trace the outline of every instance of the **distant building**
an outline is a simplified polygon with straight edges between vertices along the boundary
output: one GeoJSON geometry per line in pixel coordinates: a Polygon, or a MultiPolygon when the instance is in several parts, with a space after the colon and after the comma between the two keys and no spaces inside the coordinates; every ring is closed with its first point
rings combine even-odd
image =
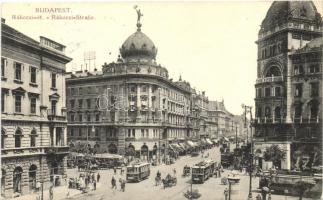
{"type": "Polygon", "coordinates": [[[2,18],[1,30],[1,126],[1,195],[8,199],[15,193],[22,195],[32,192],[36,189],[36,182],[43,182],[45,190],[49,186],[51,181],[58,185],[58,179],[62,180],[66,173],[66,156],[68,152],[66,129],[67,124],[65,102],[65,64],[71,61],[71,58],[67,57],[64,52],[65,46],[44,37],[40,37],[40,42],[36,41],[7,25],[2,18]]]}
{"type": "Polygon", "coordinates": [[[212,138],[224,137],[233,136],[237,135],[242,138],[246,138],[246,130],[244,127],[244,116],[234,115],[225,109],[224,100],[221,101],[209,101],[207,114],[208,112],[208,127],[212,136],[212,138]]]}
{"type": "Polygon", "coordinates": [[[322,146],[322,35],[322,19],[315,6],[312,1],[278,1],[272,3],[263,22],[262,22],[257,41],[258,49],[258,60],[255,103],[256,107],[255,136],[256,140],[255,145],[255,150],[258,155],[258,163],[260,167],[266,168],[270,167],[263,159],[263,154],[266,148],[272,145],[277,145],[286,152],[286,158],[282,160],[279,167],[286,169],[296,169],[313,167],[321,164],[319,160],[322,156],[321,152],[322,146]],[[305,164],[300,167],[300,160],[305,164]]]}
{"type": "Polygon", "coordinates": [[[79,149],[87,146],[90,153],[116,153],[128,156],[132,156],[147,160],[155,159],[160,160],[166,158],[177,147],[181,145],[191,138],[198,137],[198,133],[189,121],[191,110],[191,88],[188,82],[180,80],[176,82],[169,78],[167,69],[157,64],[155,60],[157,52],[157,46],[141,30],[141,24],[138,23],[136,32],[128,37],[120,48],[120,55],[117,62],[102,65],[102,72],[84,72],[70,73],[66,83],[67,87],[68,117],[69,121],[68,126],[69,141],[72,148],[79,149]]]}

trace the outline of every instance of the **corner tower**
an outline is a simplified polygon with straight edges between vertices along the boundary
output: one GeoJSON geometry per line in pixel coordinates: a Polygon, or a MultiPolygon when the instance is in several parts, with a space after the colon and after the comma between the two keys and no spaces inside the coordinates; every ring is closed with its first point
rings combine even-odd
{"type": "Polygon", "coordinates": [[[294,69],[291,58],[295,51],[304,47],[311,41],[322,36],[322,19],[315,6],[312,1],[278,1],[272,3],[265,18],[262,22],[256,43],[258,47],[257,72],[257,78],[255,86],[256,92],[255,103],[256,111],[255,131],[256,143],[254,143],[261,153],[268,145],[276,144],[286,151],[286,159],[281,162],[281,168],[286,169],[291,169],[291,146],[296,139],[297,129],[294,124],[295,114],[294,109],[295,85],[293,77],[294,69]]]}

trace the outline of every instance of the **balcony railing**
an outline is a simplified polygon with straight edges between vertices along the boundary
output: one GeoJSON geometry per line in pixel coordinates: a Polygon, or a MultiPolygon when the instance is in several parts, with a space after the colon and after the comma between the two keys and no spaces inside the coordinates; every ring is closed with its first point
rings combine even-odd
{"type": "MultiPolygon", "coordinates": [[[[286,122],[286,118],[268,118],[264,117],[266,118],[255,118],[254,124],[262,124],[279,123],[284,123],[286,122]]],[[[300,117],[296,117],[292,119],[293,124],[294,123],[320,123],[321,121],[322,120],[318,117],[313,118],[309,117],[308,118],[300,117]]]]}
{"type": "Polygon", "coordinates": [[[56,110],[48,109],[47,112],[48,120],[53,121],[57,121],[55,120],[60,121],[64,121],[66,120],[66,116],[61,116],[57,115],[57,114],[56,110]]]}
{"type": "Polygon", "coordinates": [[[48,154],[55,154],[68,153],[69,151],[69,146],[55,146],[50,147],[45,147],[45,153],[48,154]]]}
{"type": "Polygon", "coordinates": [[[274,76],[276,77],[271,77],[259,78],[256,80],[256,84],[263,83],[275,82],[279,82],[283,81],[283,76],[274,76]]]}
{"type": "Polygon", "coordinates": [[[322,120],[318,117],[310,117],[306,118],[302,117],[294,117],[293,120],[294,123],[320,123],[321,121],[322,120]]]}

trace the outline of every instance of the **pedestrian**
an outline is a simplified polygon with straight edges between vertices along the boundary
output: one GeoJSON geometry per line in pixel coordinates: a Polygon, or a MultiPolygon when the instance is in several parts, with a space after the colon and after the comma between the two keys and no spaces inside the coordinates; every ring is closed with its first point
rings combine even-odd
{"type": "Polygon", "coordinates": [[[96,190],[96,180],[94,180],[93,183],[93,189],[96,190]]]}
{"type": "Polygon", "coordinates": [[[116,171],[116,167],[114,167],[114,175],[116,175],[117,169],[116,171]]]}
{"type": "Polygon", "coordinates": [[[39,181],[37,181],[36,184],[36,190],[37,192],[41,190],[40,189],[41,185],[39,181]]]}
{"type": "Polygon", "coordinates": [[[225,200],[228,200],[229,192],[227,188],[225,188],[224,192],[225,200]]]}
{"type": "Polygon", "coordinates": [[[99,171],[97,174],[97,181],[99,184],[100,176],[99,171]]]}
{"type": "Polygon", "coordinates": [[[125,192],[125,187],[126,181],[124,179],[122,182],[122,191],[125,192]]]}
{"type": "Polygon", "coordinates": [[[53,200],[53,185],[51,185],[49,189],[49,199],[52,200],[53,200]]]}
{"type": "Polygon", "coordinates": [[[122,179],[120,178],[119,177],[120,189],[122,192],[122,179]]]}
{"type": "Polygon", "coordinates": [[[176,175],[176,169],[174,167],[173,171],[175,177],[176,175]]]}
{"type": "Polygon", "coordinates": [[[92,173],[92,182],[96,181],[95,180],[95,175],[96,174],[92,173]]]}
{"type": "Polygon", "coordinates": [[[112,189],[117,189],[116,182],[115,178],[113,176],[111,180],[112,189]]]}
{"type": "Polygon", "coordinates": [[[262,200],[262,198],[260,194],[259,193],[256,197],[256,200],[262,200]]]}

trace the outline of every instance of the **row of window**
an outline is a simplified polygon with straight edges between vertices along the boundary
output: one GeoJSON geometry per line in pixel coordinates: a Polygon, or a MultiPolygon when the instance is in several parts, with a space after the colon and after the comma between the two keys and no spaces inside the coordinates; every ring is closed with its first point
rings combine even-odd
{"type": "MultiPolygon", "coordinates": [[[[23,95],[18,94],[14,94],[16,95],[13,95],[14,99],[14,113],[22,113],[23,97],[24,99],[23,95]]],[[[29,96],[29,113],[32,114],[36,114],[37,102],[37,97],[31,96],[29,96]]],[[[2,113],[7,112],[6,107],[7,100],[6,97],[7,97],[6,93],[2,92],[1,95],[1,109],[2,113]]],[[[52,100],[51,103],[51,113],[52,115],[56,115],[56,106],[57,102],[56,100],[52,100]]]]}
{"type": "MultiPolygon", "coordinates": [[[[319,82],[313,82],[311,83],[310,84],[310,95],[311,97],[315,97],[319,96],[319,82]]],[[[295,90],[294,95],[296,97],[302,97],[303,95],[303,83],[298,83],[294,85],[294,92],[295,90]]]]}
{"type": "Polygon", "coordinates": [[[268,57],[274,56],[281,53],[282,51],[282,45],[280,41],[279,43],[268,46],[270,47],[262,48],[261,51],[261,59],[264,59],[268,57]]]}
{"type": "MultiPolygon", "coordinates": [[[[14,62],[14,79],[15,81],[19,81],[20,83],[24,80],[22,80],[22,75],[24,72],[24,66],[23,64],[18,62],[14,62]]],[[[30,83],[35,84],[37,83],[37,68],[32,66],[29,67],[30,77],[30,83]]],[[[6,58],[1,58],[1,76],[2,78],[6,78],[6,71],[8,67],[8,62],[6,58]]],[[[52,88],[56,88],[56,76],[58,76],[54,73],[52,73],[51,76],[51,86],[52,88]]]]}
{"type": "MultiPolygon", "coordinates": [[[[99,129],[97,128],[90,127],[86,129],[82,128],[70,128],[70,136],[75,137],[82,137],[82,133],[84,132],[85,129],[85,136],[89,136],[90,137],[92,132],[94,132],[94,136],[97,137],[99,137],[99,129]]],[[[108,138],[116,138],[117,136],[116,130],[114,129],[112,129],[106,128],[106,132],[105,130],[106,136],[108,138]]]]}
{"type": "MultiPolygon", "coordinates": [[[[75,122],[77,120],[80,122],[84,121],[83,120],[83,114],[78,114],[77,117],[78,115],[78,119],[76,119],[76,115],[74,114],[70,114],[70,120],[71,122],[75,122]]],[[[90,114],[86,114],[88,115],[84,115],[86,116],[86,120],[89,122],[92,121],[92,115],[90,114]]],[[[100,121],[100,114],[95,114],[95,121],[98,121],[96,122],[100,121]]]]}
{"type": "MultiPolygon", "coordinates": [[[[14,95],[14,112],[17,113],[21,113],[22,111],[22,95],[16,95],[18,94],[14,95]]],[[[30,114],[36,114],[37,97],[29,97],[29,108],[30,114]]],[[[5,112],[6,112],[6,95],[3,91],[1,94],[1,109],[2,113],[5,112]]]]}
{"type": "MultiPolygon", "coordinates": [[[[22,147],[22,138],[23,136],[22,131],[21,129],[17,129],[14,135],[15,145],[15,146],[13,147],[18,148],[22,147]]],[[[36,130],[32,130],[30,134],[30,147],[36,147],[36,140],[37,134],[36,130]]],[[[1,148],[4,149],[5,147],[6,139],[6,137],[7,139],[5,130],[2,129],[1,138],[1,148]]]]}
{"type": "MultiPolygon", "coordinates": [[[[319,64],[317,64],[313,65],[315,64],[308,66],[307,69],[307,73],[311,73],[310,74],[314,73],[318,73],[320,72],[320,68],[319,64]]],[[[297,75],[304,74],[304,70],[303,65],[295,65],[294,68],[294,75],[297,75]]]]}
{"type": "Polygon", "coordinates": [[[256,91],[256,98],[267,97],[272,97],[270,96],[277,97],[281,97],[282,95],[281,87],[277,87],[269,88],[271,87],[268,87],[264,88],[257,88],[256,91]],[[264,94],[263,92],[264,89],[264,94]]]}

